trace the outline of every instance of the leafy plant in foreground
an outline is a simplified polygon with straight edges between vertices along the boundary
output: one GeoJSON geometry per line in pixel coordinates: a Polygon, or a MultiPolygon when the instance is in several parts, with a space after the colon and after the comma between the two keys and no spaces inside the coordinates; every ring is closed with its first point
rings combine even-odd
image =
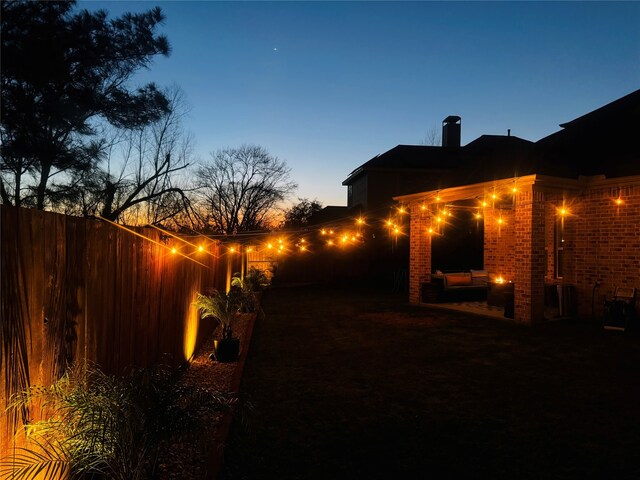
{"type": "Polygon", "coordinates": [[[233,338],[233,324],[235,319],[241,305],[241,297],[230,293],[229,294],[213,289],[210,295],[206,295],[198,293],[194,305],[200,310],[201,318],[213,318],[219,321],[222,329],[222,340],[227,340],[233,338]]]}
{"type": "Polygon", "coordinates": [[[71,479],[82,478],[128,480],[146,479],[152,477],[157,466],[161,447],[169,441],[177,441],[197,435],[201,410],[227,408],[235,401],[223,394],[181,385],[177,381],[181,371],[167,366],[133,370],[124,377],[106,375],[96,367],[84,365],[74,365],[62,378],[49,387],[33,386],[13,399],[10,408],[40,405],[45,419],[25,426],[25,432],[28,442],[26,447],[16,449],[15,453],[0,462],[0,477],[13,479],[58,478],[63,475],[71,479]]]}

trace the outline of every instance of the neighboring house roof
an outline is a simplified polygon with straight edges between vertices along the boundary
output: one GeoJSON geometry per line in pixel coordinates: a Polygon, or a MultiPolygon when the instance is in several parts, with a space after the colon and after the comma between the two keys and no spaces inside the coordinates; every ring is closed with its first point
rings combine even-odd
{"type": "Polygon", "coordinates": [[[637,137],[640,132],[640,89],[617,100],[575,119],[560,125],[563,129],[534,143],[516,136],[482,135],[463,147],[450,147],[407,145],[399,145],[373,158],[350,173],[342,185],[349,185],[368,171],[410,171],[428,170],[439,175],[443,186],[452,186],[536,174],[568,178],[574,178],[581,175],[589,176],[603,174],[607,177],[627,176],[640,174],[640,142],[637,137]]]}
{"type": "Polygon", "coordinates": [[[560,124],[561,130],[539,140],[536,144],[536,153],[551,163],[567,165],[572,176],[602,174],[611,177],[640,174],[640,142],[638,138],[640,131],[640,89],[604,106],[568,122],[560,124]]]}
{"type": "Polygon", "coordinates": [[[350,216],[353,212],[352,209],[346,206],[326,206],[319,211],[314,213],[309,221],[309,225],[318,225],[342,220],[349,218],[350,220],[350,216]]]}
{"type": "Polygon", "coordinates": [[[379,170],[438,170],[451,169],[458,165],[460,158],[460,148],[446,148],[435,146],[409,145],[399,145],[379,155],[378,155],[360,166],[349,174],[348,178],[343,181],[341,185],[349,185],[358,177],[366,171],[379,170]]]}

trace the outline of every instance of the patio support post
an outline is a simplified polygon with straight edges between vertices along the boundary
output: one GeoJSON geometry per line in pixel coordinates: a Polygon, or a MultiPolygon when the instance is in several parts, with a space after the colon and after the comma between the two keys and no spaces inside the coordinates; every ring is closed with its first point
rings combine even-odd
{"type": "Polygon", "coordinates": [[[410,293],[409,298],[411,304],[418,304],[421,300],[421,287],[422,283],[431,281],[431,238],[427,231],[430,221],[430,217],[428,212],[421,209],[419,203],[415,203],[410,206],[411,215],[410,224],[410,257],[409,280],[410,293]]]}
{"type": "Polygon", "coordinates": [[[545,251],[545,221],[544,194],[533,185],[520,189],[516,195],[515,218],[515,261],[516,265],[514,293],[515,299],[515,320],[521,323],[530,324],[544,319],[544,280],[546,256],[545,251]]]}

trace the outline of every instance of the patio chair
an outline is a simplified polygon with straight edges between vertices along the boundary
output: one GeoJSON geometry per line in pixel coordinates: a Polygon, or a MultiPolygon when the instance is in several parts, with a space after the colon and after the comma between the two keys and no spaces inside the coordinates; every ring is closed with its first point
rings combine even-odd
{"type": "Polygon", "coordinates": [[[604,306],[603,328],[609,330],[616,330],[625,331],[631,324],[635,317],[635,293],[636,289],[632,287],[616,287],[611,301],[605,299],[604,306]]]}

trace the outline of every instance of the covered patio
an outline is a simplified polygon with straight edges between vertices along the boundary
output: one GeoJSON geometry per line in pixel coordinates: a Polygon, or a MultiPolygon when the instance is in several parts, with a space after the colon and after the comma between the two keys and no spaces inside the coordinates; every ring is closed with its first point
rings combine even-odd
{"type": "Polygon", "coordinates": [[[608,179],[603,176],[583,177],[576,179],[554,177],[534,174],[526,176],[460,186],[396,197],[397,201],[410,209],[410,266],[409,271],[410,303],[431,303],[424,296],[424,286],[431,283],[436,275],[432,268],[432,239],[437,235],[447,235],[447,224],[458,221],[457,212],[470,211],[475,219],[484,223],[484,267],[489,283],[502,282],[513,285],[513,317],[516,322],[530,324],[545,320],[545,288],[559,296],[555,298],[562,316],[579,315],[583,317],[598,316],[603,298],[611,294],[616,286],[637,287],[640,282],[639,229],[640,219],[640,177],[634,176],[608,179]]]}

